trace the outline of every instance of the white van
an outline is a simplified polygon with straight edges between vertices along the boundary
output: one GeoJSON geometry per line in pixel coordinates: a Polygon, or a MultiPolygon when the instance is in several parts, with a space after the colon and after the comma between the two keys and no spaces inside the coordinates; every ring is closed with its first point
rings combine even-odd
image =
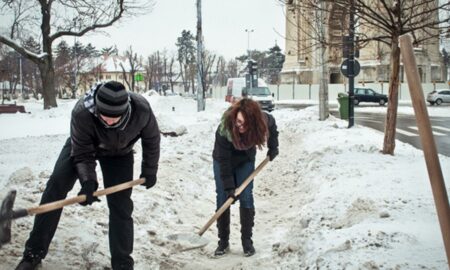
{"type": "Polygon", "coordinates": [[[270,111],[274,110],[274,102],[273,95],[270,91],[266,83],[262,79],[258,78],[258,86],[251,89],[246,89],[246,83],[245,78],[229,78],[227,82],[227,93],[225,97],[225,100],[231,103],[235,102],[235,101],[240,99],[245,96],[246,97],[254,100],[260,103],[262,109],[270,111]]]}

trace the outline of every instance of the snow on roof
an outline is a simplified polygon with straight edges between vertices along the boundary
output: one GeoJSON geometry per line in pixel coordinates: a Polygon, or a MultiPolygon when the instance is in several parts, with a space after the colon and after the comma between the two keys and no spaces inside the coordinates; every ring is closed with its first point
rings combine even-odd
{"type": "Polygon", "coordinates": [[[122,68],[121,65],[124,67],[125,71],[129,71],[131,68],[129,63],[125,57],[115,56],[105,56],[107,57],[103,57],[101,65],[102,65],[102,69],[106,72],[122,72],[122,68]]]}

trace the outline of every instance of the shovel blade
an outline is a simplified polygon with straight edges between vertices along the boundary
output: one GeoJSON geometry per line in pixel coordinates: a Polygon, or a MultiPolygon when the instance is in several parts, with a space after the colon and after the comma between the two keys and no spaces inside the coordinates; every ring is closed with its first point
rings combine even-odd
{"type": "Polygon", "coordinates": [[[185,251],[194,249],[201,248],[207,245],[209,241],[206,239],[197,234],[193,233],[180,233],[178,234],[173,234],[168,236],[167,238],[172,241],[176,242],[176,244],[179,249],[179,251],[185,251]]]}
{"type": "Polygon", "coordinates": [[[16,191],[14,190],[10,190],[12,191],[9,191],[6,197],[3,201],[1,205],[0,212],[0,247],[4,244],[8,243],[11,239],[11,221],[10,217],[13,211],[13,207],[16,195],[16,191]]]}

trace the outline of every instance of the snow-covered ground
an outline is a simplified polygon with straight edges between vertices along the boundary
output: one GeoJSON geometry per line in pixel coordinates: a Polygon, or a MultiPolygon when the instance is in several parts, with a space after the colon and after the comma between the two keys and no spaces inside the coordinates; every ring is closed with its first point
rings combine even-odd
{"type": "MultiPolygon", "coordinates": [[[[182,130],[186,133],[178,137],[162,137],[161,154],[157,185],[149,190],[139,186],[133,189],[135,230],[135,244],[134,249],[135,269],[447,269],[448,265],[422,151],[397,140],[395,156],[380,154],[384,134],[362,126],[347,129],[347,122],[331,116],[327,121],[318,121],[318,106],[312,106],[302,110],[282,109],[273,111],[280,133],[280,155],[255,178],[256,223],[254,233],[254,243],[257,253],[252,257],[243,257],[240,242],[238,204],[232,205],[231,253],[219,259],[211,257],[217,242],[215,224],[202,236],[210,241],[205,248],[181,252],[178,243],[166,237],[175,233],[196,233],[215,212],[215,197],[211,155],[216,126],[227,104],[216,100],[207,100],[206,111],[197,113],[195,100],[176,97],[147,96],[162,128],[182,130]]],[[[29,114],[0,114],[0,199],[11,189],[18,189],[15,208],[25,208],[36,206],[62,146],[68,136],[70,113],[75,101],[59,100],[59,108],[43,111],[41,102],[31,101],[24,104],[29,114]]],[[[108,211],[104,197],[101,202],[88,207],[76,205],[66,207],[48,255],[40,269],[106,269],[110,267],[108,243],[108,211]]],[[[13,222],[12,242],[0,248],[0,269],[13,269],[20,259],[25,241],[31,229],[33,218],[25,217],[13,222]]],[[[440,155],[440,161],[449,194],[450,158],[440,155]]],[[[140,174],[140,143],[136,143],[135,176],[140,174]]],[[[80,190],[77,183],[70,195],[74,196],[80,190]]],[[[258,163],[266,156],[263,150],[257,157],[258,163]]]]}

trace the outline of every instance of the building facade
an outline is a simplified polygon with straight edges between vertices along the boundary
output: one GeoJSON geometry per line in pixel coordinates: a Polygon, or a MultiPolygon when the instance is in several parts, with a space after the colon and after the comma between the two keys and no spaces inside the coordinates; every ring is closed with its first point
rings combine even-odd
{"type": "MultiPolygon", "coordinates": [[[[303,10],[298,7],[302,0],[289,0],[286,5],[286,32],[285,53],[286,57],[280,77],[282,83],[310,84],[319,84],[320,76],[320,51],[318,47],[319,32],[321,25],[315,25],[318,21],[319,11],[303,10]]],[[[333,3],[326,6],[327,12],[323,12],[325,20],[323,33],[328,44],[325,51],[325,60],[328,66],[329,83],[345,83],[345,78],[340,71],[340,67],[343,60],[342,53],[342,38],[346,35],[349,23],[346,9],[339,5],[333,3]]],[[[358,60],[362,69],[356,78],[356,82],[361,83],[388,82],[389,78],[391,48],[383,42],[377,41],[371,41],[361,45],[358,60]]],[[[415,48],[415,53],[421,78],[423,83],[441,82],[445,81],[447,77],[439,47],[439,37],[438,36],[415,48]]],[[[363,33],[367,36],[375,36],[377,29],[362,26],[356,29],[356,34],[363,33]]],[[[404,70],[401,63],[400,78],[401,82],[405,80],[404,70]]]]}

